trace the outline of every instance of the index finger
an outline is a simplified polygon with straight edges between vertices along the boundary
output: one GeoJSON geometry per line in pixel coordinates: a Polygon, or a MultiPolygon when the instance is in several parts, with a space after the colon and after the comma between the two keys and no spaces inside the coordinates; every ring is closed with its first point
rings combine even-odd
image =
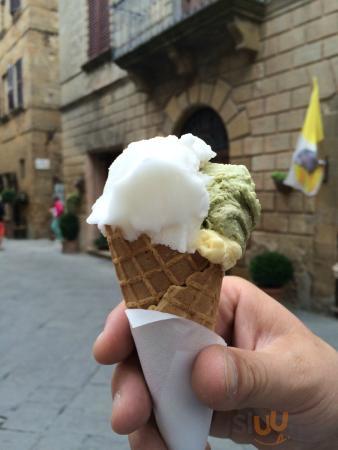
{"type": "Polygon", "coordinates": [[[134,348],[134,344],[130,329],[129,323],[126,316],[125,311],[126,308],[124,302],[121,302],[107,317],[103,332],[99,335],[94,344],[93,349],[93,354],[96,360],[101,364],[105,364],[107,365],[119,362],[127,358],[132,352],[134,348]]]}

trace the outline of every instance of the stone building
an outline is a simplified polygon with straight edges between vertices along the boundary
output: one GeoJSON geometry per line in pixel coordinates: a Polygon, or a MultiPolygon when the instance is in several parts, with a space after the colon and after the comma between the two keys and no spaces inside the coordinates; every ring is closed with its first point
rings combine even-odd
{"type": "MultiPolygon", "coordinates": [[[[262,207],[261,221],[253,235],[248,257],[263,248],[277,249],[292,258],[296,272],[296,290],[298,301],[306,306],[329,309],[334,303],[334,283],[331,268],[337,258],[337,224],[336,219],[338,136],[338,0],[275,0],[267,1],[245,0],[230,1],[212,0],[80,0],[76,3],[60,0],[61,72],[64,176],[68,191],[73,189],[74,180],[84,176],[86,194],[83,204],[83,220],[88,213],[93,202],[101,192],[109,164],[129,142],[158,135],[193,133],[205,139],[218,153],[219,160],[245,164],[253,175],[262,207]],[[288,169],[291,156],[301,129],[310,95],[313,75],[318,77],[326,138],[320,149],[320,156],[328,158],[329,176],[316,198],[309,198],[295,191],[288,195],[278,192],[271,177],[272,171],[288,169]]],[[[94,228],[83,224],[82,247],[91,246],[96,233],[94,228]]]]}
{"type": "Polygon", "coordinates": [[[8,224],[8,231],[31,237],[46,237],[49,232],[49,209],[51,205],[54,186],[60,181],[61,173],[60,128],[59,96],[60,92],[59,75],[58,23],[57,0],[2,0],[0,4],[0,191],[14,188],[21,198],[28,200],[15,207],[14,216],[8,224]]]}

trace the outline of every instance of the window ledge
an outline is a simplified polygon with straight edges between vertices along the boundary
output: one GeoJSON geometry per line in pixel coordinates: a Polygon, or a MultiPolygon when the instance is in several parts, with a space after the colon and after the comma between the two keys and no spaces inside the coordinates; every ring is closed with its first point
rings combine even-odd
{"type": "Polygon", "coordinates": [[[20,17],[22,13],[22,9],[20,8],[17,9],[17,10],[11,13],[12,17],[12,20],[14,24],[20,17]]]}
{"type": "Polygon", "coordinates": [[[0,118],[0,123],[3,124],[9,121],[10,119],[9,115],[7,114],[3,115],[0,118]]]}
{"type": "Polygon", "coordinates": [[[98,67],[106,62],[112,62],[113,60],[113,52],[112,48],[108,48],[108,49],[96,56],[87,61],[86,63],[82,65],[82,69],[86,72],[89,72],[96,69],[98,67]]]}
{"type": "Polygon", "coordinates": [[[25,108],[23,106],[19,106],[21,107],[18,107],[11,111],[11,116],[14,116],[12,117],[16,116],[25,111],[25,108]]]}
{"type": "Polygon", "coordinates": [[[11,120],[13,118],[25,111],[25,108],[23,107],[19,107],[10,112],[1,116],[0,119],[0,124],[4,124],[11,120]]]}

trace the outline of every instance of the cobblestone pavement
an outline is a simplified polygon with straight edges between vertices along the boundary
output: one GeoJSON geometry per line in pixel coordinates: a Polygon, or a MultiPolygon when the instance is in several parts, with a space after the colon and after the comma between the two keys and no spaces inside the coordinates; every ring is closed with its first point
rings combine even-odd
{"type": "MultiPolygon", "coordinates": [[[[119,292],[110,262],[85,255],[61,255],[58,244],[42,241],[6,241],[4,251],[0,253],[1,280],[0,297],[0,450],[128,450],[127,438],[111,433],[109,424],[111,407],[110,382],[112,367],[98,367],[91,356],[92,343],[102,328],[106,314],[119,299],[119,292]]],[[[337,321],[302,312],[301,317],[312,329],[332,343],[338,343],[338,326],[337,321]]],[[[227,441],[212,440],[214,450],[244,449],[253,447],[235,445],[227,441]]]]}

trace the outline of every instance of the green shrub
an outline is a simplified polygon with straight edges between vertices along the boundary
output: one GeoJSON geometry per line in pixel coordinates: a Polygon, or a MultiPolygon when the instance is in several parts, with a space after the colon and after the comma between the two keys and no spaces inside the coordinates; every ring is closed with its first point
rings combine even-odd
{"type": "Polygon", "coordinates": [[[284,255],[277,252],[271,252],[267,251],[254,257],[251,261],[249,268],[252,280],[257,285],[261,287],[272,288],[278,288],[283,286],[293,278],[293,267],[291,261],[284,255]]]}
{"type": "Polygon", "coordinates": [[[281,183],[286,179],[287,175],[288,174],[284,172],[280,172],[276,171],[271,174],[271,178],[275,181],[281,183]]]}
{"type": "Polygon", "coordinates": [[[13,189],[4,189],[1,194],[1,196],[3,203],[14,203],[14,202],[16,198],[16,191],[13,189]]]}
{"type": "Polygon", "coordinates": [[[66,208],[67,212],[75,214],[77,213],[80,207],[81,203],[81,199],[80,195],[76,192],[72,192],[74,193],[69,194],[66,199],[66,208]]]}
{"type": "Polygon", "coordinates": [[[109,246],[106,238],[104,235],[100,234],[100,236],[96,239],[95,239],[94,243],[95,247],[99,250],[109,250],[109,246]]]}
{"type": "Polygon", "coordinates": [[[76,240],[78,236],[80,228],[79,220],[77,216],[73,213],[67,212],[60,217],[60,227],[62,235],[65,240],[72,241],[76,240]]]}

